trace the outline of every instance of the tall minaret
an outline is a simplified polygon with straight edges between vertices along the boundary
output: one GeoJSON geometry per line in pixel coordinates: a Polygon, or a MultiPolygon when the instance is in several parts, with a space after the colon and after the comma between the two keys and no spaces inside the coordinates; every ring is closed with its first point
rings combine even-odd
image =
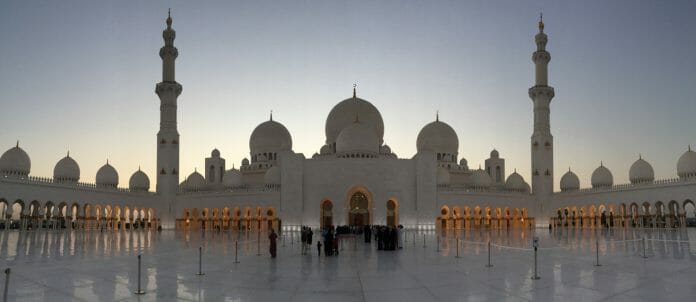
{"type": "Polygon", "coordinates": [[[157,135],[157,192],[162,198],[163,205],[158,216],[162,219],[162,227],[167,228],[173,228],[175,219],[175,198],[178,190],[179,158],[179,134],[177,130],[177,98],[182,91],[182,86],[175,81],[175,60],[178,55],[178,51],[173,44],[176,34],[171,26],[172,19],[169,13],[166,20],[167,28],[162,32],[165,45],[161,48],[159,53],[163,63],[162,81],[156,85],[156,93],[160,99],[160,129],[157,135]]]}
{"type": "Polygon", "coordinates": [[[553,87],[548,86],[548,64],[550,60],[550,54],[545,50],[548,39],[544,31],[544,24],[541,16],[538,24],[539,32],[535,37],[535,42],[537,46],[537,50],[532,54],[532,60],[535,64],[535,85],[529,89],[529,95],[533,102],[534,106],[534,130],[531,139],[532,183],[532,191],[539,203],[540,211],[547,204],[553,191],[553,137],[550,130],[550,103],[554,95],[554,91],[553,87]]]}

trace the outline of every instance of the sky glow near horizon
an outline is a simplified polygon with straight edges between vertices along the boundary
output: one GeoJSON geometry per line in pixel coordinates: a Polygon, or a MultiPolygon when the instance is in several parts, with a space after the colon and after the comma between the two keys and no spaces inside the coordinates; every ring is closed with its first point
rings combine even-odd
{"type": "Polygon", "coordinates": [[[551,105],[551,125],[555,143],[555,188],[569,166],[580,177],[581,187],[589,187],[591,174],[601,161],[613,172],[615,184],[628,183],[628,169],[640,154],[655,168],[656,179],[676,178],[676,161],[689,144],[696,144],[694,117],[696,113],[696,40],[695,1],[630,1],[616,1],[438,1],[232,1],[189,2],[185,1],[103,2],[83,1],[2,1],[0,5],[0,153],[14,146],[17,140],[32,159],[31,175],[52,177],[54,166],[68,151],[81,167],[81,181],[93,183],[96,172],[107,160],[119,171],[120,186],[127,187],[129,176],[141,166],[155,188],[156,136],[159,126],[159,100],[153,89],[161,79],[161,60],[158,55],[167,8],[171,7],[178,51],[176,75],[183,88],[178,104],[181,179],[203,165],[213,148],[219,148],[229,168],[249,156],[249,137],[255,126],[268,119],[271,109],[275,120],[284,124],[292,134],[294,151],[310,157],[325,143],[324,123],[333,105],[351,96],[353,83],[358,83],[357,94],[378,107],[385,123],[384,140],[400,158],[411,158],[416,152],[416,137],[423,126],[434,120],[439,109],[441,120],[451,125],[460,137],[459,158],[466,158],[471,169],[479,168],[494,147],[506,161],[506,175],[516,170],[530,183],[530,139],[533,119],[532,104],[526,91],[534,82],[534,66],[531,60],[539,12],[543,10],[550,55],[549,82],[557,93],[551,105]]]}

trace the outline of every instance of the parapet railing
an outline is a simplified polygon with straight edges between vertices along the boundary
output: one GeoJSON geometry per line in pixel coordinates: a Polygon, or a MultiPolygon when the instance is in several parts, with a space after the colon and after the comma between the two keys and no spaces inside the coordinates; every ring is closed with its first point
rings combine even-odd
{"type": "Polygon", "coordinates": [[[279,192],[282,185],[244,185],[230,188],[224,188],[204,186],[199,188],[180,188],[179,191],[180,194],[189,194],[212,193],[229,193],[252,192],[279,192]]]}
{"type": "Polygon", "coordinates": [[[598,192],[605,192],[620,191],[629,189],[644,188],[654,187],[662,185],[696,183],[696,178],[671,178],[665,179],[656,180],[652,182],[643,182],[634,184],[630,183],[624,184],[619,184],[611,186],[607,186],[594,188],[584,188],[576,190],[572,190],[556,192],[554,193],[559,194],[585,193],[598,192]]]}
{"type": "Polygon", "coordinates": [[[64,187],[68,188],[73,187],[96,190],[105,191],[112,191],[127,193],[131,193],[136,192],[129,189],[130,188],[125,188],[106,186],[100,186],[95,183],[76,182],[62,181],[56,181],[55,179],[47,177],[31,176],[24,177],[16,178],[4,177],[0,177],[0,181],[8,182],[37,184],[64,187]]]}
{"type": "Polygon", "coordinates": [[[525,190],[515,190],[507,189],[503,187],[490,187],[486,188],[482,187],[453,186],[444,184],[437,185],[438,190],[446,191],[459,192],[486,192],[501,193],[524,194],[529,194],[529,192],[525,190]]]}

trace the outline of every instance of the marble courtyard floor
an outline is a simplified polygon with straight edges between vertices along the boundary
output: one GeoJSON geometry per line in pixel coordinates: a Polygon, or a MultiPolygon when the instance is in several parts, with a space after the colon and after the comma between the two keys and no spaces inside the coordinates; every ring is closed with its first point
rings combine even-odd
{"type": "Polygon", "coordinates": [[[352,239],[344,239],[339,256],[317,257],[315,244],[308,255],[301,255],[296,232],[278,241],[278,258],[270,259],[267,240],[257,243],[258,234],[229,232],[135,231],[108,232],[90,231],[0,231],[0,268],[11,268],[8,301],[331,301],[625,301],[693,301],[696,296],[696,228],[677,230],[627,229],[605,230],[583,229],[534,230],[449,232],[439,239],[435,232],[406,233],[404,249],[397,251],[377,251],[376,246],[352,239]],[[539,280],[533,280],[534,262],[531,241],[532,236],[539,236],[538,267],[539,280]],[[142,286],[147,293],[138,296],[133,293],[137,288],[137,254],[142,252],[142,286]],[[198,254],[202,245],[202,276],[198,276],[198,254]],[[236,239],[239,243],[238,263],[234,263],[236,239]],[[491,243],[491,267],[487,267],[489,239],[491,243]],[[599,243],[599,266],[595,266],[597,239],[599,243]],[[641,238],[646,238],[645,257],[641,238]]]}

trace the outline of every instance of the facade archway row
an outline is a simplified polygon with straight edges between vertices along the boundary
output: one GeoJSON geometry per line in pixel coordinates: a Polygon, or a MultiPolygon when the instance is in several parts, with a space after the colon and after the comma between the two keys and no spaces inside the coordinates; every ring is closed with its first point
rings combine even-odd
{"type": "Polygon", "coordinates": [[[0,198],[0,228],[33,229],[49,228],[54,229],[93,229],[108,230],[158,228],[161,220],[155,214],[155,208],[151,207],[116,202],[112,203],[52,201],[41,201],[35,200],[27,201],[20,199],[9,201],[5,198],[0,198]]]}
{"type": "Polygon", "coordinates": [[[259,231],[268,231],[272,229],[278,231],[281,226],[281,220],[278,216],[278,212],[274,206],[250,205],[236,205],[234,206],[210,207],[184,207],[176,221],[176,228],[183,230],[212,230],[259,231]]]}
{"type": "Polygon", "coordinates": [[[675,228],[696,225],[696,204],[691,198],[680,201],[675,200],[661,201],[643,201],[612,203],[584,203],[570,204],[556,208],[550,219],[551,226],[558,227],[577,227],[581,228],[618,227],[661,228],[675,228]]]}
{"type": "Polygon", "coordinates": [[[478,205],[442,204],[437,215],[435,224],[437,228],[442,230],[455,229],[483,229],[481,228],[494,229],[527,228],[531,228],[535,226],[535,221],[534,217],[530,217],[528,208],[524,207],[491,205],[482,204],[478,205]]]}

